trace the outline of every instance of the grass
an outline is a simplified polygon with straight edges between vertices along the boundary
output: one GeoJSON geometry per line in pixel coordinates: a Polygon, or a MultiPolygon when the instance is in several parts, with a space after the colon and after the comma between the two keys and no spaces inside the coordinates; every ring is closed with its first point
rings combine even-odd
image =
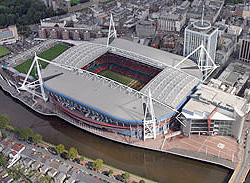
{"type": "Polygon", "coordinates": [[[80,3],[80,0],[72,0],[70,1],[72,6],[76,5],[80,3]]]}
{"type": "Polygon", "coordinates": [[[101,72],[97,74],[104,76],[108,78],[116,81],[125,85],[128,85],[131,81],[135,80],[131,78],[121,74],[108,70],[103,70],[105,71],[101,71],[101,72]]]}
{"type": "MultiPolygon", "coordinates": [[[[59,44],[45,51],[38,55],[40,57],[50,61],[54,59],[68,49],[69,47],[65,45],[59,44]]],[[[33,61],[33,58],[32,58],[16,66],[15,69],[22,73],[27,73],[33,61]]],[[[47,68],[45,67],[49,64],[40,60],[39,63],[42,69],[47,68]]],[[[34,67],[31,72],[31,75],[36,78],[36,72],[34,67]]]]}
{"type": "Polygon", "coordinates": [[[119,73],[109,70],[104,70],[98,73],[98,74],[106,77],[113,80],[123,84],[132,88],[139,91],[144,85],[145,87],[145,83],[144,83],[140,81],[129,77],[119,73]]]}
{"type": "Polygon", "coordinates": [[[2,46],[0,46],[0,58],[10,53],[12,52],[6,48],[2,46]]]}

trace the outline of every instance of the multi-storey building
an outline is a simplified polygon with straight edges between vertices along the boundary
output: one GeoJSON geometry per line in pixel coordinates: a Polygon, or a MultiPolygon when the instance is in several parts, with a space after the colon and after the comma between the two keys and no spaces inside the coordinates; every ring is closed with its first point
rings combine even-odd
{"type": "MultiPolygon", "coordinates": [[[[217,39],[218,33],[218,29],[215,28],[211,26],[211,24],[207,21],[205,21],[199,20],[186,27],[185,31],[184,40],[184,44],[183,55],[186,56],[188,55],[194,50],[202,44],[203,44],[206,49],[213,60],[215,59],[216,51],[217,39]]],[[[196,62],[198,61],[199,56],[199,52],[194,53],[190,58],[196,62]]],[[[206,62],[209,63],[209,59],[208,57],[204,55],[206,62]]]]}
{"type": "Polygon", "coordinates": [[[218,64],[222,65],[226,63],[226,62],[234,51],[236,50],[236,35],[229,34],[223,33],[225,34],[221,34],[220,38],[218,39],[218,43],[217,48],[215,62],[218,64]]]}
{"type": "Polygon", "coordinates": [[[2,29],[0,29],[0,45],[5,44],[3,43],[7,44],[11,44],[14,43],[18,40],[18,36],[17,29],[16,25],[15,25],[2,29]]]}
{"type": "Polygon", "coordinates": [[[191,96],[191,98],[183,108],[182,110],[184,126],[182,126],[183,133],[188,136],[192,134],[222,135],[225,136],[233,136],[239,141],[241,137],[245,116],[247,109],[247,103],[246,99],[224,92],[219,89],[208,86],[203,84],[198,87],[196,92],[191,96]]]}
{"type": "Polygon", "coordinates": [[[160,15],[157,22],[157,30],[160,31],[180,31],[181,29],[184,25],[186,21],[186,11],[179,11],[181,12],[172,13],[174,14],[170,13],[169,14],[165,13],[160,15]]]}
{"type": "Polygon", "coordinates": [[[155,33],[155,24],[153,22],[149,21],[140,21],[136,26],[136,32],[138,36],[142,37],[146,36],[144,37],[153,36],[155,33]]]}
{"type": "Polygon", "coordinates": [[[247,37],[242,37],[244,38],[240,39],[240,47],[239,58],[242,62],[243,61],[247,63],[250,63],[250,38],[249,36],[245,36],[247,37]]]}

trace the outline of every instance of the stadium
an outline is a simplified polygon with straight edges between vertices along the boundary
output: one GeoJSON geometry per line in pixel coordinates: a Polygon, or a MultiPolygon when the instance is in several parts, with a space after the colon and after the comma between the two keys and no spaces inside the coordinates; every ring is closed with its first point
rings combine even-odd
{"type": "Polygon", "coordinates": [[[202,73],[194,62],[188,59],[177,67],[175,67],[184,57],[176,55],[170,53],[119,38],[115,38],[109,45],[106,45],[108,39],[100,38],[89,42],[85,42],[70,48],[62,54],[52,61],[64,67],[59,67],[54,64],[49,64],[46,68],[42,70],[43,82],[43,87],[48,98],[58,109],[72,118],[78,126],[88,125],[102,130],[119,134],[131,136],[143,139],[150,138],[154,138],[158,135],[167,132],[173,120],[178,112],[191,94],[195,91],[196,87],[202,79],[202,73]],[[67,67],[72,69],[65,69],[67,67]]]}

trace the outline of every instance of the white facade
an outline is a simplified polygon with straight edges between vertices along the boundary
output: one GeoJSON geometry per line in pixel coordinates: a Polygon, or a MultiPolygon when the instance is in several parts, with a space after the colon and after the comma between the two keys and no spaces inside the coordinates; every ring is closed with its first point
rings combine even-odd
{"type": "Polygon", "coordinates": [[[18,41],[18,36],[17,29],[16,25],[12,25],[14,26],[8,26],[8,28],[2,29],[0,29],[0,45],[5,44],[9,44],[16,43],[17,39],[18,41]]]}
{"type": "Polygon", "coordinates": [[[232,136],[239,140],[240,140],[242,132],[245,115],[247,112],[247,100],[243,98],[224,92],[219,89],[210,86],[204,85],[199,85],[198,89],[191,97],[191,98],[183,108],[182,110],[183,120],[185,124],[182,128],[183,133],[188,136],[192,134],[203,134],[228,136],[232,136]]]}
{"type": "Polygon", "coordinates": [[[249,63],[250,63],[250,37],[247,37],[240,39],[240,46],[239,59],[244,62],[249,63]]]}
{"type": "MultiPolygon", "coordinates": [[[[183,56],[187,56],[188,55],[194,50],[202,44],[203,44],[206,49],[213,60],[215,60],[217,43],[218,31],[218,29],[216,29],[212,28],[210,23],[206,21],[197,21],[185,28],[184,43],[183,56]]],[[[194,53],[190,58],[194,60],[195,62],[198,61],[199,56],[199,52],[194,53]]],[[[206,63],[209,63],[209,58],[205,56],[206,63]]]]}
{"type": "Polygon", "coordinates": [[[178,14],[172,14],[160,15],[157,21],[158,24],[157,29],[159,31],[177,31],[179,32],[185,23],[186,21],[186,13],[180,15],[178,14]]]}

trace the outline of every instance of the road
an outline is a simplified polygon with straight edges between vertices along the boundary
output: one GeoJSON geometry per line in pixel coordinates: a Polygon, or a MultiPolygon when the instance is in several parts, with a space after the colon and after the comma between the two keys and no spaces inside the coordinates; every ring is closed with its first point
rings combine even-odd
{"type": "MultiPolygon", "coordinates": [[[[59,162],[65,163],[75,168],[77,168],[83,172],[88,175],[92,175],[89,178],[94,177],[98,177],[95,182],[104,182],[97,179],[101,178],[102,180],[106,180],[106,182],[115,183],[122,183],[112,177],[110,177],[106,176],[98,172],[91,170],[87,169],[86,167],[73,162],[70,160],[66,160],[62,159],[59,155],[53,155],[45,149],[40,148],[36,147],[35,146],[24,141],[20,141],[12,134],[7,131],[4,132],[16,142],[19,142],[24,144],[25,145],[25,149],[21,154],[21,156],[28,157],[34,160],[39,161],[35,155],[33,154],[35,149],[36,153],[39,153],[44,156],[48,156],[52,157],[49,159],[58,160],[59,160],[59,162]]],[[[93,180],[89,182],[93,182],[95,180],[91,179],[93,180]]],[[[87,179],[89,177],[87,175],[86,177],[87,179]]]]}
{"type": "MultiPolygon", "coordinates": [[[[249,133],[246,133],[244,137],[245,145],[243,158],[241,163],[238,168],[237,167],[229,182],[230,183],[244,183],[246,177],[249,170],[250,164],[250,146],[249,133]]],[[[250,128],[250,123],[248,123],[248,132],[250,128]]]]}

